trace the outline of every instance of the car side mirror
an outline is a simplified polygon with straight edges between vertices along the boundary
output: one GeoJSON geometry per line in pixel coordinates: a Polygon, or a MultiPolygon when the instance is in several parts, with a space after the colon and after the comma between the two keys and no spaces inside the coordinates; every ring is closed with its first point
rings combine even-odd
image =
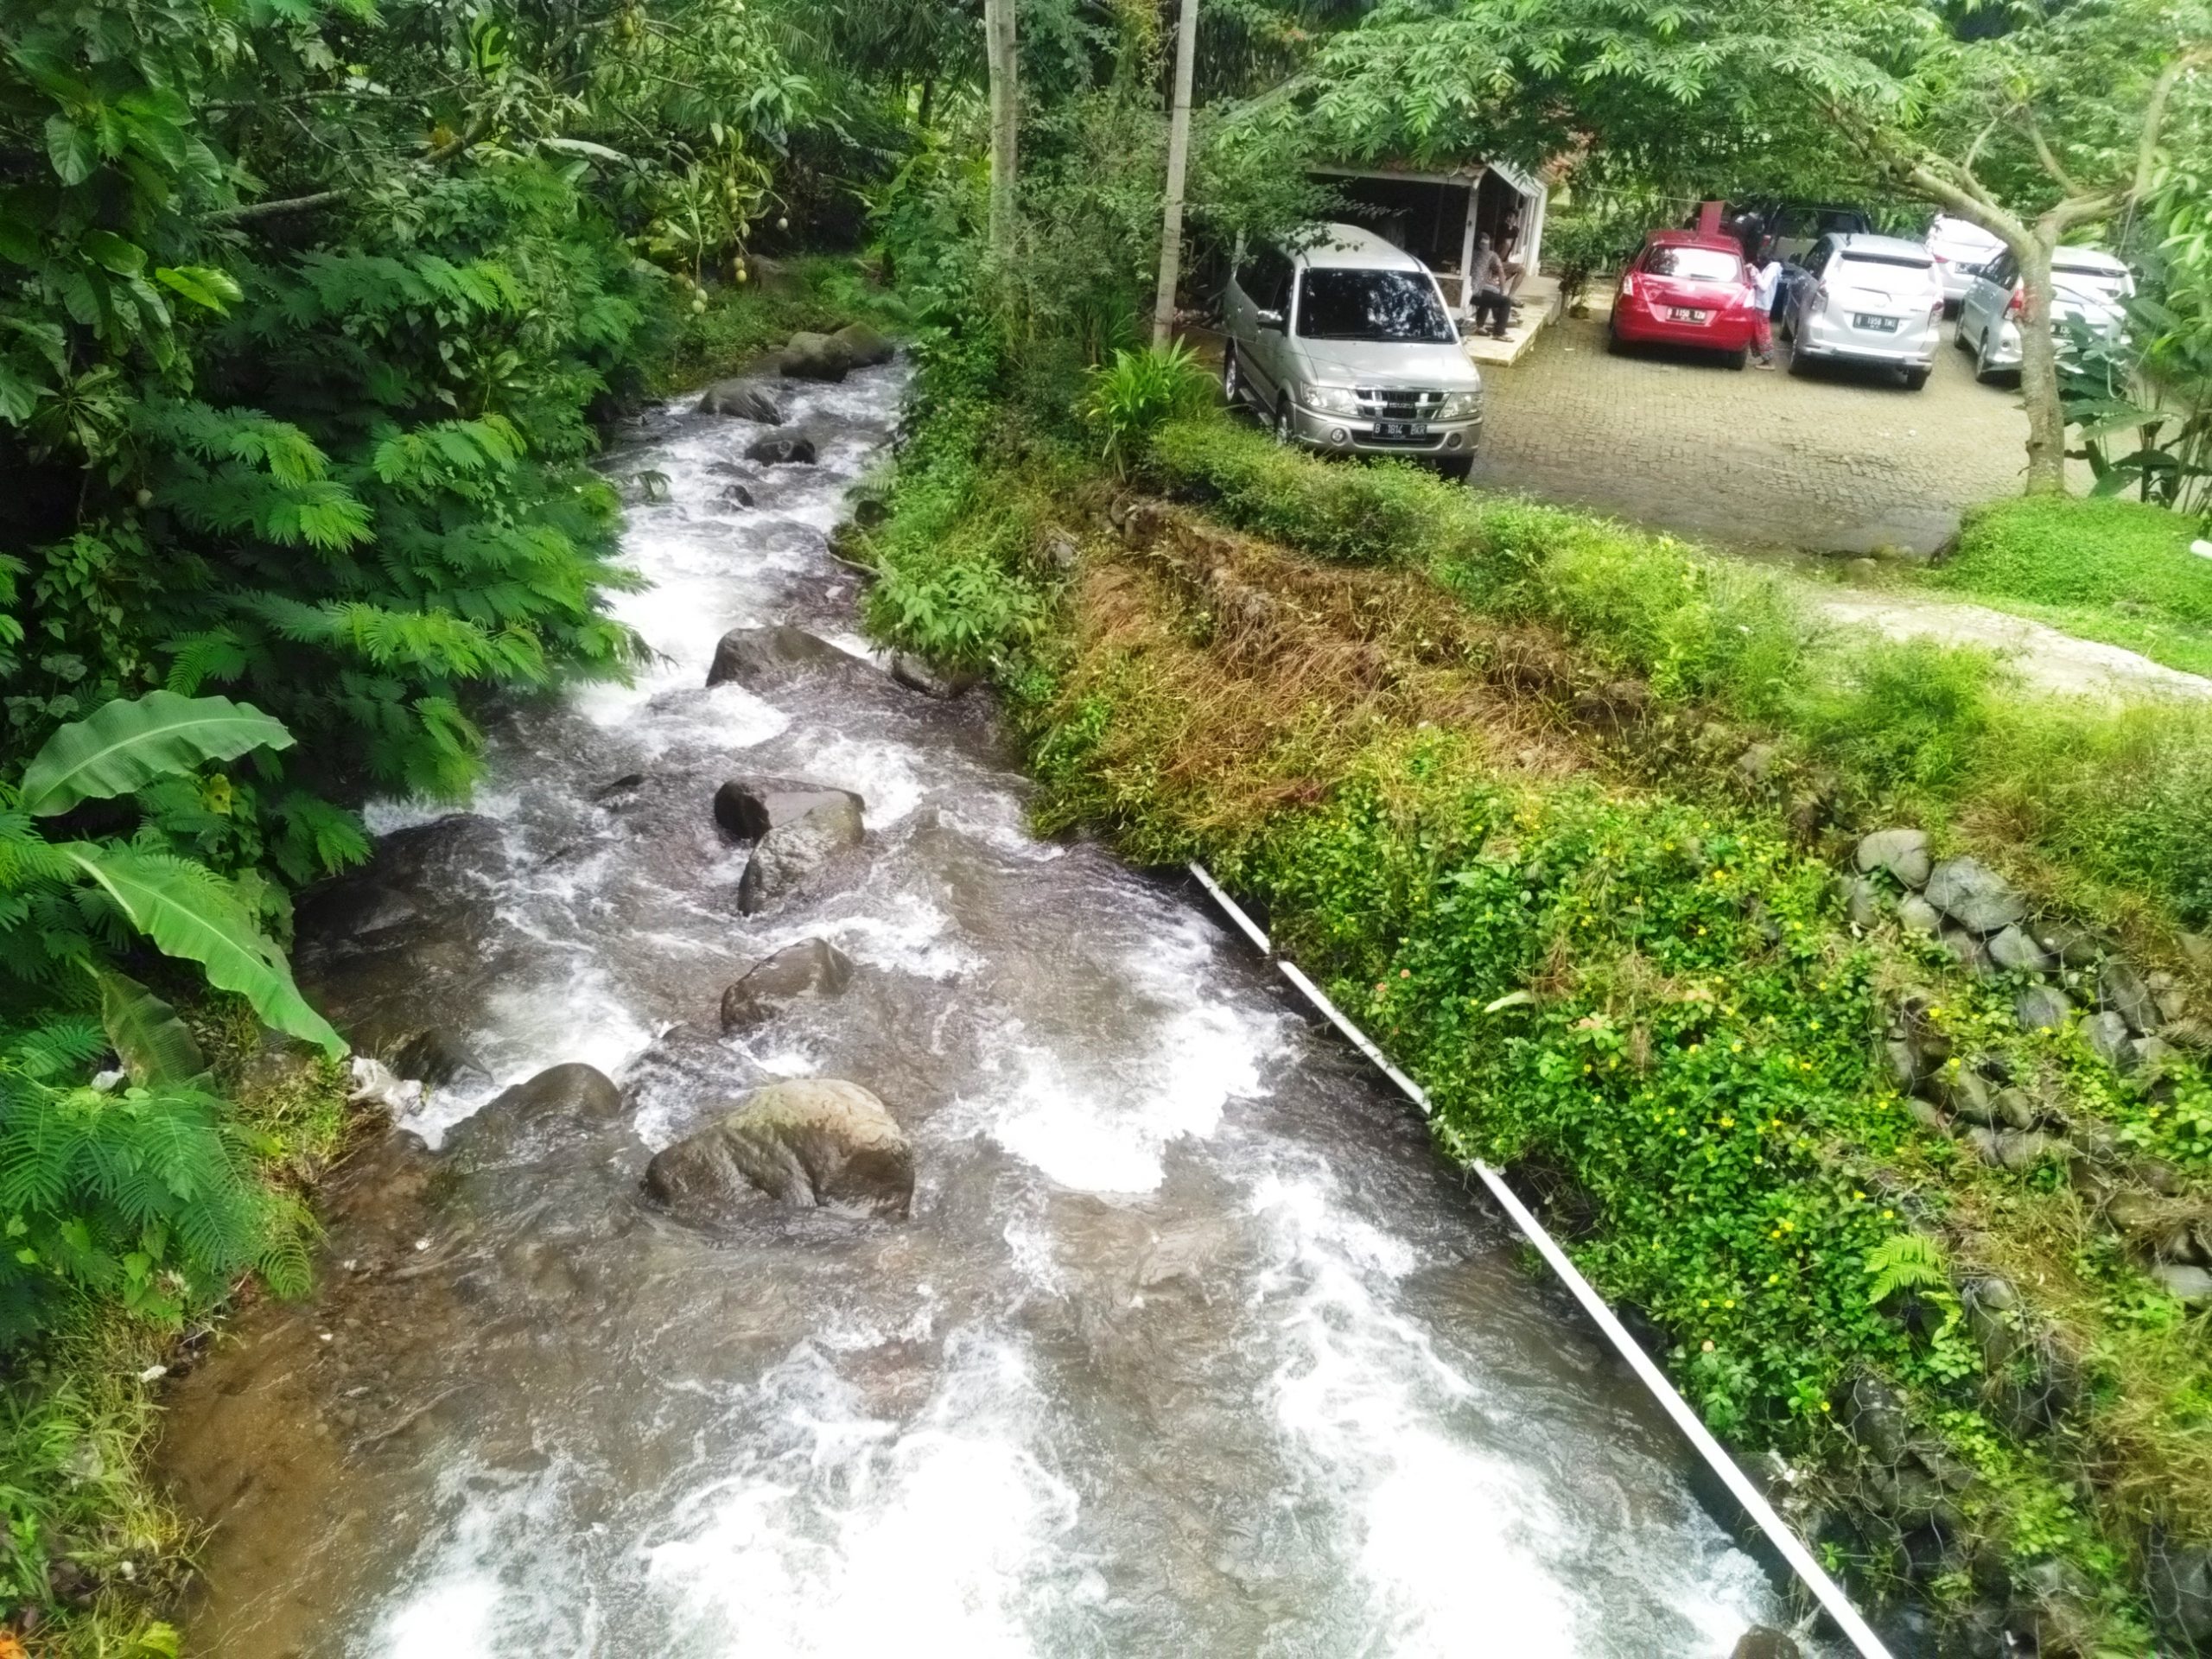
{"type": "Polygon", "coordinates": [[[1262,308],[1256,310],[1255,319],[1257,327],[1281,331],[1287,327],[1286,316],[1281,309],[1262,308]]]}

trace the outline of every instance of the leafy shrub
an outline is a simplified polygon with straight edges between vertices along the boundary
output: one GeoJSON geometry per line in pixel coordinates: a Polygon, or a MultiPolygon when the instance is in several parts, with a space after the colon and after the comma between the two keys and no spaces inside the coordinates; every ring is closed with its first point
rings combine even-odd
{"type": "Polygon", "coordinates": [[[1111,363],[1095,371],[1078,412],[1099,440],[1104,458],[1123,473],[1146,448],[1154,432],[1169,420],[1190,415],[1212,403],[1212,386],[1187,342],[1175,340],[1164,347],[1116,351],[1111,363]]]}

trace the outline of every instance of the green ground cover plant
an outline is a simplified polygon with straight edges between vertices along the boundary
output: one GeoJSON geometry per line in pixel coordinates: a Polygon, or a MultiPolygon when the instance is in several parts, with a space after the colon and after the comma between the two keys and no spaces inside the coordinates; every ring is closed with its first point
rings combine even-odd
{"type": "Polygon", "coordinates": [[[2074,633],[2132,649],[2170,666],[2198,674],[2212,673],[2212,559],[2194,554],[2191,543],[2212,537],[2212,527],[2196,517],[2142,503],[2105,498],[2052,497],[1993,503],[1967,515],[1955,553],[1929,573],[1929,583],[2042,620],[2074,633]]]}

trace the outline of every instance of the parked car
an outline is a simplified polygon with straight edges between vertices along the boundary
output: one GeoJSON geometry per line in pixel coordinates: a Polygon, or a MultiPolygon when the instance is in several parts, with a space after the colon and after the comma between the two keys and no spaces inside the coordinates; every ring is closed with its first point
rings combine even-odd
{"type": "Polygon", "coordinates": [[[1743,369],[1758,321],[1739,244],[1730,234],[1707,235],[1691,231],[1663,230],[1649,232],[1639,254],[1626,265],[1618,282],[1609,327],[1609,346],[1617,351],[1630,344],[1654,343],[1705,348],[1719,352],[1731,368],[1743,369]]]}
{"type": "MultiPolygon", "coordinates": [[[[2079,323],[2101,340],[2116,342],[2125,335],[2128,303],[2136,289],[2133,274],[2120,259],[2093,249],[2068,247],[2056,250],[2053,257],[2052,321],[2063,348],[2072,340],[2069,322],[2079,323]]],[[[1986,380],[2018,368],[2021,359],[2021,339],[2018,322],[2024,303],[2017,257],[2005,249],[1979,271],[1961,302],[1954,343],[1974,356],[1977,377],[1986,380]]]]}
{"type": "MultiPolygon", "coordinates": [[[[1783,201],[1769,199],[1737,205],[1730,210],[1732,223],[1753,225],[1775,257],[1786,261],[1802,257],[1821,237],[1870,233],[1875,229],[1872,218],[1865,210],[1844,205],[1783,201]]],[[[1760,251],[1756,246],[1749,251],[1754,255],[1760,251]]]]}
{"type": "Polygon", "coordinates": [[[1432,272],[1421,261],[1362,227],[1332,223],[1293,252],[1265,244],[1253,247],[1237,262],[1224,295],[1224,394],[1231,405],[1244,404],[1272,426],[1279,440],[1319,450],[1427,459],[1452,477],[1467,475],[1480,438],[1484,388],[1432,272]]]}
{"type": "Polygon", "coordinates": [[[1934,260],[1947,305],[1955,310],[1982,268],[2005,250],[2004,243],[1994,234],[1968,220],[1939,214],[1933,221],[1922,244],[1934,260]]]}
{"type": "Polygon", "coordinates": [[[1855,233],[1821,237],[1791,270],[1782,325],[1791,343],[1790,370],[1795,374],[1817,361],[1853,361],[1894,365],[1902,371],[1907,389],[1919,390],[1928,378],[1940,338],[1944,302],[1933,257],[1921,245],[1894,237],[1855,233]]]}

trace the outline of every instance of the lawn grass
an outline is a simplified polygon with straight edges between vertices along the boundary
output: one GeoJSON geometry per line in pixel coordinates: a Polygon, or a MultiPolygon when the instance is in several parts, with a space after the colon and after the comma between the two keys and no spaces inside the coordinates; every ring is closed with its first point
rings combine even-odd
{"type": "Polygon", "coordinates": [[[1968,514],[1955,555],[1928,573],[1928,583],[2042,621],[2081,637],[2123,646],[2171,668],[2212,676],[2212,560],[2191,552],[2191,543],[2212,534],[2201,520],[2146,504],[2113,499],[2037,497],[1992,503],[1968,514]]]}

